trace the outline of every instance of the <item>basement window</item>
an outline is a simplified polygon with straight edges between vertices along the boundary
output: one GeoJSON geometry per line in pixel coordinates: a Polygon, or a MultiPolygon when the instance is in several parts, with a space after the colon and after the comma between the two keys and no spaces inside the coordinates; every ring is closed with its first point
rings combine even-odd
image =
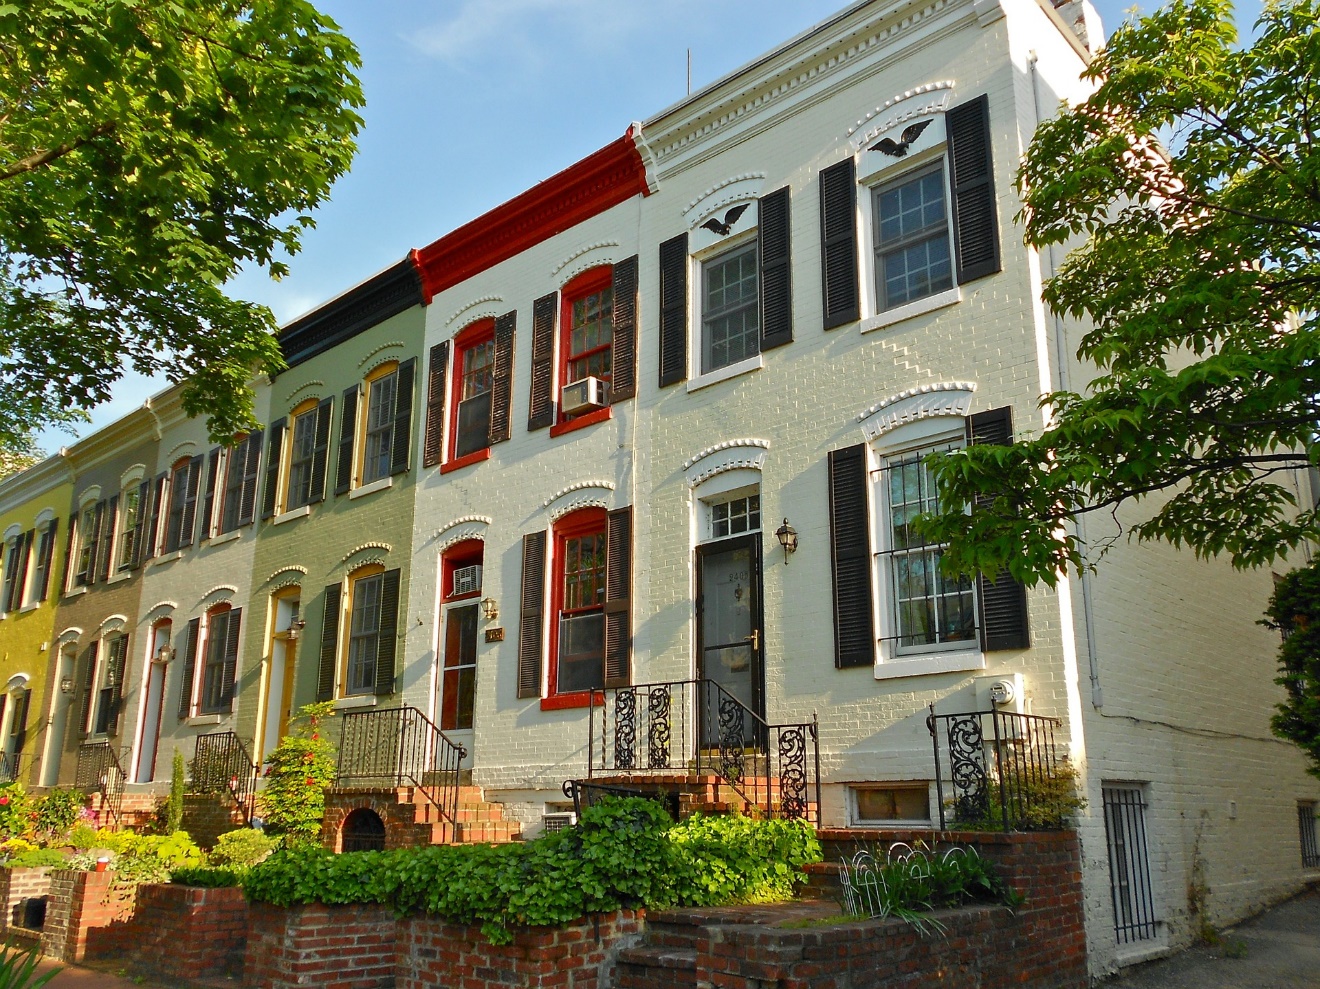
{"type": "Polygon", "coordinates": [[[867,785],[850,788],[850,816],[855,826],[892,826],[900,824],[930,827],[931,821],[929,784],[922,782],[918,783],[867,785]]]}

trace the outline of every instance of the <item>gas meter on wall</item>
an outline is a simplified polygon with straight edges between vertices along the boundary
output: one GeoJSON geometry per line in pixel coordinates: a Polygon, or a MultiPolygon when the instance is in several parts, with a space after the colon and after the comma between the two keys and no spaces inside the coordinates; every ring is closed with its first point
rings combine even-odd
{"type": "Polygon", "coordinates": [[[1027,712],[1024,678],[1021,672],[994,676],[977,677],[974,681],[977,701],[977,709],[981,711],[996,711],[1022,714],[1027,712]]]}

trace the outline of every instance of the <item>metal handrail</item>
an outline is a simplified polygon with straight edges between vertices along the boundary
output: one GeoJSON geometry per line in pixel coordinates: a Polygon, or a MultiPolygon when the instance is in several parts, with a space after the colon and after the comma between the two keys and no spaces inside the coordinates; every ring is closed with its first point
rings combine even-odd
{"type": "Polygon", "coordinates": [[[255,810],[255,798],[259,775],[259,766],[241,739],[232,730],[200,735],[196,737],[189,792],[201,794],[228,792],[242,814],[246,824],[251,825],[255,810]]]}
{"type": "Polygon", "coordinates": [[[712,679],[663,681],[593,691],[589,714],[588,779],[597,773],[617,773],[640,776],[680,772],[685,776],[713,775],[740,795],[748,806],[770,817],[812,818],[819,824],[820,796],[818,721],[795,723],[770,723],[712,679]],[[597,759],[596,707],[600,707],[599,763],[597,759]]]}
{"type": "Polygon", "coordinates": [[[343,788],[365,785],[411,786],[436,808],[441,817],[456,828],[461,763],[467,754],[466,749],[451,739],[418,709],[410,706],[396,708],[344,712],[337,765],[337,785],[343,788]]]}
{"type": "Polygon", "coordinates": [[[121,806],[126,776],[115,752],[108,741],[80,743],[75,781],[75,787],[87,793],[100,792],[103,805],[112,820],[112,827],[118,827],[121,819],[121,806]]]}
{"type": "Polygon", "coordinates": [[[25,754],[20,752],[0,752],[0,783],[7,784],[19,781],[20,775],[21,762],[25,758],[25,754]]]}
{"type": "Polygon", "coordinates": [[[951,820],[945,800],[945,766],[941,758],[942,744],[946,756],[953,822],[976,826],[997,825],[1004,831],[1061,827],[1066,810],[1051,783],[1057,780],[1062,761],[1058,756],[1053,732],[1062,727],[1062,719],[997,710],[937,714],[932,703],[926,724],[932,738],[941,831],[947,829],[951,820]]]}

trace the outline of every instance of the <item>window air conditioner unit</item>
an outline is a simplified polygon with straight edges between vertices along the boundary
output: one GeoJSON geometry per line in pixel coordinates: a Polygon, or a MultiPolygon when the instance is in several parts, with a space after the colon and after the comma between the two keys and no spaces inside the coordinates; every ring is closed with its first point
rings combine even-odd
{"type": "Polygon", "coordinates": [[[561,409],[564,414],[571,415],[603,408],[608,406],[609,384],[598,377],[587,377],[564,386],[561,392],[561,409]]]}
{"type": "Polygon", "coordinates": [[[546,813],[542,818],[543,830],[546,833],[562,831],[577,824],[577,816],[574,812],[546,813]]]}
{"type": "Polygon", "coordinates": [[[453,582],[452,595],[458,595],[479,592],[482,586],[482,565],[471,565],[464,567],[456,568],[453,573],[453,582]]]}

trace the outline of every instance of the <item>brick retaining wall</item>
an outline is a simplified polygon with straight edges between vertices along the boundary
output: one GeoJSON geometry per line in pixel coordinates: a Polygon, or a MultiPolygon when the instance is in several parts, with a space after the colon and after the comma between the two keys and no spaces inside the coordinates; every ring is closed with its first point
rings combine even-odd
{"type": "Polygon", "coordinates": [[[241,889],[236,887],[208,889],[169,884],[144,884],[138,888],[135,913],[124,934],[123,947],[132,967],[170,977],[187,978],[241,974],[248,931],[248,906],[241,889]]]}
{"type": "Polygon", "coordinates": [[[23,924],[25,902],[31,899],[41,899],[48,896],[50,889],[49,868],[0,868],[0,936],[8,937],[11,933],[20,936],[29,931],[23,924]]]}
{"type": "Polygon", "coordinates": [[[385,848],[389,850],[405,847],[424,847],[432,844],[432,830],[429,824],[417,824],[415,804],[401,802],[399,790],[395,788],[376,788],[378,789],[326,790],[322,830],[322,844],[335,853],[342,851],[343,840],[342,827],[349,814],[358,809],[370,809],[380,817],[385,829],[385,848]]]}
{"type": "Polygon", "coordinates": [[[41,935],[41,949],[44,954],[67,963],[78,963],[89,957],[111,957],[122,952],[125,947],[124,937],[135,906],[135,888],[116,888],[112,883],[115,874],[109,871],[100,873],[56,868],[49,873],[50,891],[45,924],[41,935]]]}
{"type": "Polygon", "coordinates": [[[245,826],[243,815],[235,802],[226,794],[190,794],[185,796],[183,818],[183,827],[200,847],[208,849],[213,847],[218,836],[245,826]]]}
{"type": "Polygon", "coordinates": [[[395,963],[398,921],[389,909],[379,906],[356,905],[329,907],[320,905],[286,908],[256,903],[250,905],[244,972],[244,983],[253,989],[293,989],[297,987],[316,987],[320,989],[390,989],[395,986],[395,963]]]}

